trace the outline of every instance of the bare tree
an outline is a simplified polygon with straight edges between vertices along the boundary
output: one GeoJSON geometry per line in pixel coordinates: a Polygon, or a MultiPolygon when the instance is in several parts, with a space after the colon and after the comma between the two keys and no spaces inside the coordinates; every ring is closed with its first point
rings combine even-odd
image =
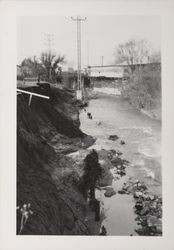
{"type": "Polygon", "coordinates": [[[33,58],[29,57],[31,58],[26,58],[23,60],[21,64],[22,70],[24,77],[28,77],[26,76],[33,77],[37,77],[38,75],[43,73],[43,68],[41,64],[37,61],[35,55],[33,58]]]}
{"type": "Polygon", "coordinates": [[[149,59],[151,52],[151,47],[149,43],[145,40],[141,40],[135,41],[137,40],[131,40],[123,44],[121,44],[117,47],[115,55],[116,57],[116,63],[121,63],[126,64],[130,67],[131,71],[132,73],[134,69],[134,65],[137,64],[147,63],[149,60],[149,59]]]}
{"type": "Polygon", "coordinates": [[[50,51],[48,52],[43,52],[41,55],[41,59],[40,57],[41,63],[44,69],[46,74],[49,81],[55,81],[56,75],[58,75],[61,71],[61,65],[65,63],[65,56],[60,55],[56,56],[56,54],[50,51]]]}
{"type": "Polygon", "coordinates": [[[51,82],[56,82],[59,75],[59,78],[61,74],[62,64],[65,63],[65,56],[58,55],[58,56],[50,51],[51,52],[43,52],[40,57],[40,59],[37,59],[36,56],[24,59],[21,64],[22,70],[24,77],[38,77],[42,76],[43,79],[51,82]]]}
{"type": "Polygon", "coordinates": [[[159,51],[154,52],[150,57],[149,60],[151,63],[161,63],[161,52],[159,51]]]}

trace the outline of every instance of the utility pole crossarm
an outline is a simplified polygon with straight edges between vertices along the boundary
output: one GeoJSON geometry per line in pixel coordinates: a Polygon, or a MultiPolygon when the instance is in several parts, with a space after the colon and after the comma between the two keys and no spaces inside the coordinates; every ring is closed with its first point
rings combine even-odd
{"type": "Polygon", "coordinates": [[[75,18],[71,17],[72,20],[77,21],[77,20],[84,21],[87,19],[86,17],[84,18],[79,17],[75,18]]]}

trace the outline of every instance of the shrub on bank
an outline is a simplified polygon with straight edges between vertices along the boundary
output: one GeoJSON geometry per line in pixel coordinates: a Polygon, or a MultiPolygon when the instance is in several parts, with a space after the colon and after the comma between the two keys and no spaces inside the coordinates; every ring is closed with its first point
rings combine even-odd
{"type": "Polygon", "coordinates": [[[150,110],[155,108],[159,108],[161,103],[160,101],[161,97],[161,69],[159,65],[152,65],[154,64],[143,67],[140,67],[136,69],[130,78],[123,86],[122,91],[122,95],[127,98],[128,98],[131,104],[137,108],[140,109],[150,110]]]}

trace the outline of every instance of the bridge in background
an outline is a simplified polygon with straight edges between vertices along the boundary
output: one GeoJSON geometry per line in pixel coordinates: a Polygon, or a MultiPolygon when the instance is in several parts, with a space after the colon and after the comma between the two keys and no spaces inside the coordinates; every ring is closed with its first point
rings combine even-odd
{"type": "Polygon", "coordinates": [[[110,65],[98,66],[99,65],[93,66],[88,66],[88,72],[89,76],[94,78],[103,77],[108,78],[121,79],[128,78],[130,74],[130,68],[135,69],[139,67],[147,67],[155,65],[157,66],[159,65],[160,67],[161,63],[143,63],[141,64],[135,64],[131,65],[123,64],[110,65]]]}

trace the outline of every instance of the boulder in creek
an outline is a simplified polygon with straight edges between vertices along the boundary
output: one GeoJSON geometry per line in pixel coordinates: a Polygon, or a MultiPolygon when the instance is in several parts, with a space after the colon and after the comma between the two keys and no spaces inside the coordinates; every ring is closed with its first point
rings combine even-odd
{"type": "Polygon", "coordinates": [[[150,195],[149,198],[152,202],[153,201],[155,200],[155,196],[154,195],[150,195]]]}
{"type": "Polygon", "coordinates": [[[134,184],[139,183],[140,182],[137,178],[134,182],[134,184]]]}
{"type": "Polygon", "coordinates": [[[116,150],[112,149],[107,151],[107,156],[109,160],[112,160],[115,155],[117,154],[116,150]]]}
{"type": "Polygon", "coordinates": [[[127,194],[127,191],[122,189],[123,190],[119,190],[118,193],[121,194],[127,194]]]}
{"type": "Polygon", "coordinates": [[[140,213],[140,215],[145,216],[143,215],[147,215],[150,211],[149,207],[148,206],[144,206],[140,213]]]}
{"type": "Polygon", "coordinates": [[[111,187],[108,187],[105,192],[105,194],[104,192],[105,197],[110,197],[116,194],[115,190],[111,187]]]}
{"type": "Polygon", "coordinates": [[[118,169],[116,172],[116,174],[120,175],[121,176],[127,175],[126,174],[125,170],[118,169]]]}
{"type": "Polygon", "coordinates": [[[134,192],[134,198],[139,199],[137,198],[143,197],[143,193],[138,191],[134,192]]]}
{"type": "Polygon", "coordinates": [[[111,161],[112,165],[116,167],[116,168],[121,165],[121,168],[124,169],[129,165],[129,161],[128,161],[117,156],[114,156],[112,160],[111,161]]]}
{"type": "Polygon", "coordinates": [[[130,194],[129,188],[129,184],[125,183],[124,182],[122,189],[123,190],[125,194],[130,194]]]}
{"type": "Polygon", "coordinates": [[[143,191],[147,190],[147,187],[143,184],[138,181],[139,182],[135,182],[133,185],[134,190],[137,189],[135,190],[143,191]]]}
{"type": "Polygon", "coordinates": [[[108,139],[114,141],[115,141],[120,138],[116,135],[110,135],[108,139]]]}
{"type": "Polygon", "coordinates": [[[122,139],[120,142],[121,145],[124,145],[125,143],[124,139],[123,141],[122,139]]]}
{"type": "Polygon", "coordinates": [[[161,227],[162,229],[162,223],[160,219],[159,219],[155,216],[149,216],[147,220],[147,224],[148,226],[149,227],[155,226],[159,228],[161,227]]]}
{"type": "Polygon", "coordinates": [[[135,207],[137,211],[141,211],[143,208],[143,203],[139,201],[137,201],[135,205],[135,207]]]}

